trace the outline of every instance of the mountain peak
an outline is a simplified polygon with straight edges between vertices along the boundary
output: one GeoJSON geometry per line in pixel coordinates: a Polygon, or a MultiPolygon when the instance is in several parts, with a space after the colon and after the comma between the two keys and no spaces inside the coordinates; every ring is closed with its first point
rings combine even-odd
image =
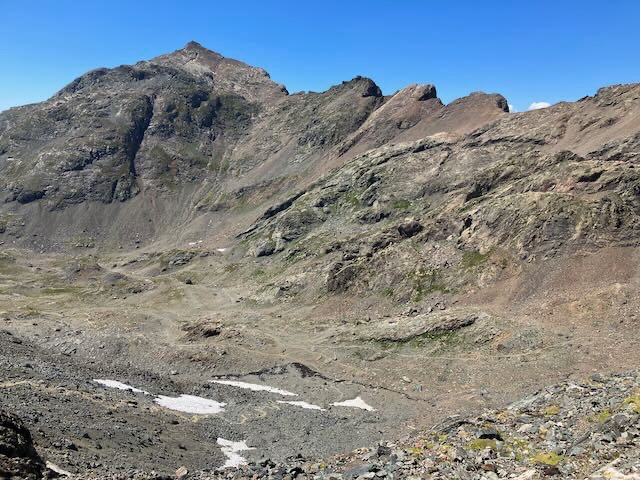
{"type": "Polygon", "coordinates": [[[198,56],[211,56],[215,57],[219,59],[224,59],[225,57],[219,53],[212,50],[206,48],[199,43],[192,40],[186,44],[183,48],[173,53],[176,54],[184,52],[198,56]]]}
{"type": "Polygon", "coordinates": [[[204,49],[204,48],[201,44],[197,42],[192,40],[193,41],[189,41],[185,46],[184,49],[204,49]]]}
{"type": "Polygon", "coordinates": [[[173,67],[187,72],[208,82],[213,82],[218,90],[240,95],[251,101],[269,101],[287,94],[286,90],[283,86],[272,81],[269,75],[264,69],[249,65],[241,61],[226,57],[219,53],[206,48],[196,41],[190,41],[182,48],[172,53],[161,55],[152,59],[150,63],[173,67]]]}

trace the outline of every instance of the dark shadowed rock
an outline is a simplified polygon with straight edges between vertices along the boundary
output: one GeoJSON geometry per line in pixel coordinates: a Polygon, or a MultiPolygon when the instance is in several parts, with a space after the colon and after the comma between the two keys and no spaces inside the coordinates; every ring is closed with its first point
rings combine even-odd
{"type": "Polygon", "coordinates": [[[45,470],[45,463],[35,450],[30,432],[17,417],[0,410],[0,478],[19,478],[27,480],[33,480],[42,478],[45,470]]]}

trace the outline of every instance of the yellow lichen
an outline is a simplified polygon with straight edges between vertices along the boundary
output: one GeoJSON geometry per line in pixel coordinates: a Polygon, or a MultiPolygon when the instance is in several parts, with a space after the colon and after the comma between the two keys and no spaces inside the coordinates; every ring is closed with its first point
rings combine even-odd
{"type": "Polygon", "coordinates": [[[411,447],[407,450],[411,456],[419,457],[422,456],[424,452],[423,448],[417,447],[411,447]]]}
{"type": "Polygon", "coordinates": [[[531,457],[531,460],[535,463],[537,463],[551,466],[555,466],[559,464],[563,460],[563,456],[558,454],[554,452],[547,452],[549,453],[540,452],[531,457]]]}
{"type": "Polygon", "coordinates": [[[624,402],[625,405],[630,405],[632,410],[636,413],[640,414],[640,393],[637,393],[625,399],[624,402]]]}
{"type": "Polygon", "coordinates": [[[596,421],[600,423],[603,423],[607,421],[612,415],[612,413],[608,410],[610,409],[605,409],[599,413],[596,417],[596,421]]]}
{"type": "Polygon", "coordinates": [[[475,439],[467,443],[467,448],[474,450],[482,450],[486,448],[490,448],[496,451],[496,440],[492,439],[475,439]]]}
{"type": "Polygon", "coordinates": [[[560,411],[560,406],[558,405],[549,405],[549,406],[545,408],[544,412],[543,412],[545,416],[552,416],[557,415],[560,411]]]}

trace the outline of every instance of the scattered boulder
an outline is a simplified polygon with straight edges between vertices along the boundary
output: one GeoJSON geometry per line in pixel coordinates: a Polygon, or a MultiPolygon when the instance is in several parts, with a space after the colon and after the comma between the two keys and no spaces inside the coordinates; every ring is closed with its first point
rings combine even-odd
{"type": "Polygon", "coordinates": [[[4,411],[0,410],[0,478],[12,478],[28,480],[42,479],[45,471],[45,463],[35,449],[31,435],[29,431],[17,417],[4,411]]]}
{"type": "Polygon", "coordinates": [[[270,240],[266,240],[258,243],[255,248],[253,252],[255,257],[259,257],[270,256],[275,252],[276,246],[275,242],[270,240]]]}
{"type": "Polygon", "coordinates": [[[411,238],[419,233],[423,230],[423,226],[416,220],[412,219],[404,222],[397,227],[398,232],[402,238],[411,238]]]}
{"type": "Polygon", "coordinates": [[[182,330],[186,332],[186,338],[190,340],[196,340],[198,339],[215,337],[219,336],[222,332],[223,327],[221,323],[208,319],[204,319],[192,324],[184,326],[182,330]]]}
{"type": "Polygon", "coordinates": [[[177,480],[185,479],[187,478],[189,473],[188,469],[184,466],[178,468],[175,473],[175,476],[177,480]]]}
{"type": "Polygon", "coordinates": [[[393,319],[393,321],[382,323],[368,327],[362,338],[368,340],[404,343],[418,337],[431,336],[455,332],[464,328],[472,325],[480,319],[486,319],[489,315],[482,313],[454,312],[449,314],[442,313],[422,314],[411,317],[401,317],[393,319]]]}
{"type": "Polygon", "coordinates": [[[166,259],[167,265],[172,267],[183,266],[191,262],[192,259],[196,256],[196,252],[190,251],[175,251],[170,254],[166,259]]]}

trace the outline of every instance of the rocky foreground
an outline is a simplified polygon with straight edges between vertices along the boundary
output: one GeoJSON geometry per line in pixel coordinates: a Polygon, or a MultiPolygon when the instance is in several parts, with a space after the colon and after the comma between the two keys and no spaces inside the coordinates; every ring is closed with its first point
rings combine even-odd
{"type": "MultiPolygon", "coordinates": [[[[640,372],[605,376],[596,373],[587,381],[580,384],[569,382],[546,388],[502,410],[487,411],[476,418],[456,416],[448,418],[433,428],[396,443],[384,443],[327,460],[294,458],[282,465],[268,460],[234,469],[192,472],[183,466],[176,471],[175,478],[208,479],[366,479],[375,478],[398,479],[492,479],[505,478],[527,480],[551,477],[566,479],[607,479],[630,480],[640,479],[640,372]]],[[[2,413],[0,417],[0,478],[32,479],[67,475],[44,469],[43,462],[33,448],[29,433],[15,417],[2,413]]],[[[170,477],[132,470],[109,478],[166,479],[170,477]]],[[[93,473],[87,476],[79,475],[74,478],[98,479],[106,476],[93,473]]]]}

